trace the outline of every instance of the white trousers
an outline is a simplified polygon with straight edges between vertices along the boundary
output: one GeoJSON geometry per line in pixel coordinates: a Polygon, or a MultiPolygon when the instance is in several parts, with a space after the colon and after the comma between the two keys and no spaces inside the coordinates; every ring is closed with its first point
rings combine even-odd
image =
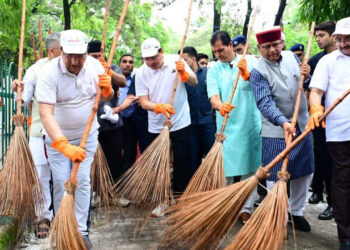
{"type": "MultiPolygon", "coordinates": [[[[246,212],[250,214],[252,214],[252,211],[254,203],[257,198],[257,187],[256,187],[244,205],[240,212],[241,213],[246,212]]],[[[229,185],[233,183],[234,177],[226,177],[226,184],[229,185]]],[[[249,178],[255,174],[256,173],[251,173],[246,175],[245,175],[241,177],[241,181],[249,178]]]]}
{"type": "MultiPolygon", "coordinates": [[[[307,197],[308,191],[313,175],[314,174],[309,174],[311,175],[304,176],[290,181],[290,188],[289,207],[289,211],[292,215],[297,216],[303,216],[303,212],[305,208],[305,204],[307,197]]],[[[270,190],[274,186],[276,182],[274,181],[267,181],[267,188],[270,190]]]]}
{"type": "MultiPolygon", "coordinates": [[[[79,231],[80,231],[82,235],[88,235],[90,223],[89,217],[90,215],[91,193],[91,178],[90,180],[91,166],[92,162],[97,149],[97,141],[98,131],[96,130],[88,136],[86,144],[86,156],[83,162],[80,163],[77,176],[78,185],[75,194],[75,212],[79,231]]],[[[58,211],[60,203],[64,194],[64,182],[67,181],[70,177],[74,162],[67,158],[61,153],[51,147],[52,140],[48,137],[46,137],[45,142],[47,146],[47,150],[50,167],[52,173],[53,185],[53,197],[54,212],[58,211]]],[[[78,139],[68,141],[74,145],[78,146],[80,142],[80,138],[78,139]]]]}
{"type": "Polygon", "coordinates": [[[29,139],[29,146],[39,179],[41,183],[43,195],[44,195],[44,202],[43,206],[36,206],[36,213],[37,217],[52,220],[53,213],[49,210],[52,201],[51,197],[50,186],[51,174],[49,165],[45,155],[44,145],[44,141],[42,137],[37,137],[31,136],[29,139]]]}

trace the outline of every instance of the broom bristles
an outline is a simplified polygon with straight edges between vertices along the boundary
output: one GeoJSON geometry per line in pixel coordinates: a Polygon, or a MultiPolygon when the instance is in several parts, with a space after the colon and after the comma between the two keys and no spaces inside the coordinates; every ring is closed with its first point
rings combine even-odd
{"type": "Polygon", "coordinates": [[[222,188],[226,186],[225,176],[223,162],[223,152],[222,154],[223,147],[222,142],[216,141],[215,142],[202,163],[192,178],[183,194],[180,199],[180,201],[185,200],[188,195],[192,193],[201,192],[222,188]]]}
{"type": "Polygon", "coordinates": [[[54,218],[52,226],[50,230],[50,236],[51,248],[59,250],[68,250],[66,249],[75,250],[83,250],[87,249],[86,246],[78,229],[75,213],[74,198],[73,194],[76,188],[76,184],[71,182],[72,181],[67,181],[65,184],[66,191],[62,199],[57,213],[54,218]]]}
{"type": "Polygon", "coordinates": [[[15,217],[18,221],[18,226],[29,225],[33,223],[36,216],[40,216],[41,207],[43,206],[44,200],[40,183],[25,135],[23,125],[25,118],[23,115],[18,115],[13,117],[15,124],[17,124],[7,152],[4,164],[0,174],[0,215],[10,215],[15,217]]]}
{"type": "Polygon", "coordinates": [[[116,192],[118,196],[128,199],[134,204],[139,205],[147,211],[152,209],[160,204],[170,204],[170,168],[169,164],[170,154],[170,149],[169,128],[165,127],[159,135],[141,155],[133,165],[119,180],[116,184],[116,192]]]}
{"type": "Polygon", "coordinates": [[[243,249],[252,249],[263,250],[267,249],[276,250],[281,249],[287,232],[286,226],[287,222],[288,203],[286,181],[280,179],[269,192],[253,215],[235,237],[231,244],[224,250],[243,249]]]}
{"type": "Polygon", "coordinates": [[[199,193],[190,194],[186,199],[171,207],[167,212],[172,213],[167,220],[169,226],[163,238],[161,245],[171,245],[179,241],[183,241],[192,245],[192,249],[202,249],[213,248],[217,246],[223,236],[233,227],[239,216],[240,212],[246,201],[253,191],[260,179],[266,178],[267,174],[263,168],[259,168],[255,176],[242,181],[220,189],[199,193]]]}

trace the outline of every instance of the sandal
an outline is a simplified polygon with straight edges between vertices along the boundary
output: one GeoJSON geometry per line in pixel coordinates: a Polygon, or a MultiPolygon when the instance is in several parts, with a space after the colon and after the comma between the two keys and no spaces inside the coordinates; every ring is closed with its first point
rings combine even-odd
{"type": "Polygon", "coordinates": [[[39,239],[43,239],[47,237],[49,233],[51,223],[50,222],[48,219],[44,218],[45,219],[42,219],[35,225],[34,230],[35,236],[39,239]]]}

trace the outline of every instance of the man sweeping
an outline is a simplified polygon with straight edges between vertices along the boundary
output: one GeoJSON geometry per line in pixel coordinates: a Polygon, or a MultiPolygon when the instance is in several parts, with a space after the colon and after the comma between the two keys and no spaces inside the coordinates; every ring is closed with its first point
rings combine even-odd
{"type": "MultiPolygon", "coordinates": [[[[350,250],[350,151],[350,99],[345,99],[330,115],[326,118],[326,135],[327,147],[333,162],[332,171],[332,196],[333,214],[337,224],[339,241],[341,250],[350,250]]],[[[338,49],[322,57],[316,66],[310,86],[312,89],[310,95],[310,119],[307,127],[314,129],[320,125],[317,119],[322,115],[324,108],[321,104],[323,95],[325,97],[325,108],[327,108],[344,92],[350,88],[350,78],[349,74],[350,62],[350,17],[337,21],[335,32],[333,33],[338,49]]],[[[321,123],[324,129],[325,124],[321,123]]]]}
{"type": "MultiPolygon", "coordinates": [[[[186,89],[184,84],[188,84],[192,86],[197,86],[197,77],[184,61],[178,61],[178,55],[165,55],[158,40],[154,38],[149,38],[144,41],[141,46],[141,54],[144,59],[144,63],[137,72],[135,82],[136,90],[136,94],[139,98],[142,108],[148,110],[148,130],[150,134],[150,141],[152,141],[157,137],[164,127],[163,123],[170,118],[172,125],[170,132],[171,143],[174,157],[173,166],[173,189],[175,193],[182,193],[191,177],[191,172],[189,162],[189,126],[191,121],[186,89]],[[169,104],[171,94],[177,71],[179,72],[179,81],[175,95],[173,106],[169,104]]],[[[165,204],[162,204],[153,210],[153,216],[163,216],[166,208],[165,204]]]]}
{"type": "Polygon", "coordinates": [[[101,63],[86,54],[87,50],[87,36],[82,32],[78,30],[67,30],[62,32],[60,40],[62,52],[61,56],[50,61],[43,70],[38,82],[37,91],[37,98],[39,105],[40,118],[44,127],[45,141],[53,183],[53,197],[54,212],[57,212],[64,193],[64,182],[70,178],[71,169],[75,162],[80,162],[77,178],[78,184],[75,194],[75,213],[79,230],[88,249],[93,248],[88,236],[89,230],[89,217],[91,197],[90,171],[93,158],[97,148],[98,125],[96,117],[93,122],[87,140],[85,149],[78,146],[93,105],[98,86],[102,88],[102,95],[104,100],[110,100],[114,94],[111,84],[111,77],[104,73],[104,69],[101,63]]]}
{"type": "Polygon", "coordinates": [[[35,235],[39,238],[46,238],[49,232],[50,225],[52,218],[52,211],[50,211],[51,199],[50,186],[51,174],[50,169],[44,150],[44,140],[41,131],[42,125],[40,121],[37,99],[35,93],[37,82],[43,68],[47,63],[61,54],[60,43],[60,34],[54,32],[46,37],[45,42],[47,57],[40,60],[30,67],[28,69],[21,83],[16,79],[11,84],[12,91],[17,91],[17,86],[23,85],[21,98],[23,105],[29,105],[32,101],[32,111],[30,131],[29,145],[34,163],[41,183],[44,196],[44,203],[42,207],[36,207],[36,214],[39,219],[35,229],[35,235]]]}
{"type": "MultiPolygon", "coordinates": [[[[207,77],[207,90],[212,106],[217,112],[216,118],[217,130],[219,132],[223,122],[225,114],[229,114],[230,118],[228,119],[224,134],[226,138],[223,143],[223,152],[225,175],[228,184],[232,184],[235,176],[241,176],[245,179],[253,175],[261,163],[261,138],[259,134],[261,126],[260,121],[259,112],[256,106],[249,82],[250,71],[256,63],[255,57],[247,55],[245,60],[241,60],[241,55],[234,53],[233,43],[229,35],[226,31],[216,31],[210,40],[213,53],[219,60],[213,67],[208,70],[207,77]],[[228,102],[236,76],[239,70],[240,76],[235,95],[232,104],[228,102]]],[[[241,212],[241,218],[243,224],[250,218],[255,198],[255,193],[254,191],[241,212]]]]}
{"type": "MultiPolygon", "coordinates": [[[[263,166],[267,165],[277,155],[286,147],[285,141],[289,134],[296,136],[303,132],[308,119],[308,114],[306,98],[304,94],[302,96],[296,129],[291,125],[291,121],[298,89],[298,84],[301,73],[308,79],[310,70],[308,65],[301,64],[296,56],[290,51],[282,51],[283,47],[283,43],[281,39],[281,29],[278,27],[261,32],[256,34],[258,44],[258,48],[262,56],[255,67],[251,72],[250,80],[257,105],[261,113],[262,127],[261,131],[263,150],[263,166]]],[[[304,231],[310,231],[311,227],[303,215],[306,197],[314,169],[314,163],[311,134],[292,150],[289,156],[288,173],[291,174],[290,181],[290,193],[289,204],[294,223],[295,228],[304,231]]],[[[267,181],[267,186],[270,190],[277,180],[277,173],[281,170],[282,161],[271,170],[270,175],[267,181]]]]}

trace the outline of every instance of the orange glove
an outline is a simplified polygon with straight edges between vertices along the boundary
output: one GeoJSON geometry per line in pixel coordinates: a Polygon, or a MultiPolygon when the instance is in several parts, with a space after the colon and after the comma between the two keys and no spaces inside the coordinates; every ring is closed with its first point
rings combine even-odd
{"type": "Polygon", "coordinates": [[[107,74],[111,77],[112,77],[113,73],[113,72],[110,68],[108,69],[108,66],[106,61],[105,61],[104,57],[100,57],[99,60],[103,67],[104,67],[104,68],[106,72],[107,68],[108,70],[107,74]]]}
{"type": "Polygon", "coordinates": [[[63,136],[58,138],[52,142],[51,147],[52,147],[60,152],[68,158],[72,160],[74,162],[82,162],[84,159],[86,155],[86,150],[78,146],[72,145],[70,144],[65,136],[63,136]]]}
{"type": "MultiPolygon", "coordinates": [[[[306,126],[306,129],[311,128],[311,130],[313,130],[320,125],[318,120],[322,115],[324,111],[324,107],[320,104],[313,104],[310,108],[310,115],[309,120],[306,126]]],[[[325,128],[326,126],[324,120],[321,123],[322,127],[325,128]]]]}
{"type": "Polygon", "coordinates": [[[111,83],[111,77],[107,74],[106,73],[104,74],[99,75],[99,81],[97,85],[102,88],[102,95],[107,98],[108,97],[112,94],[113,91],[111,83]]]}
{"type": "Polygon", "coordinates": [[[185,67],[185,63],[182,61],[177,61],[175,62],[176,64],[176,69],[179,73],[181,81],[184,83],[186,83],[188,81],[189,77],[189,73],[187,71],[186,73],[185,67]]]}
{"type": "Polygon", "coordinates": [[[173,116],[175,113],[175,111],[172,105],[168,104],[159,103],[154,106],[154,111],[156,114],[160,114],[160,113],[164,114],[167,118],[167,119],[171,119],[170,118],[171,113],[173,116]]]}
{"type": "Polygon", "coordinates": [[[28,117],[27,120],[28,130],[30,130],[32,122],[32,117],[28,117]]]}
{"type": "Polygon", "coordinates": [[[250,73],[247,68],[247,64],[246,59],[243,58],[239,60],[237,66],[239,68],[240,74],[245,82],[246,81],[249,79],[250,75],[250,73]]]}
{"type": "Polygon", "coordinates": [[[229,102],[224,102],[221,107],[220,109],[220,113],[222,116],[226,116],[225,115],[230,113],[235,107],[235,106],[228,103],[229,102]]]}

